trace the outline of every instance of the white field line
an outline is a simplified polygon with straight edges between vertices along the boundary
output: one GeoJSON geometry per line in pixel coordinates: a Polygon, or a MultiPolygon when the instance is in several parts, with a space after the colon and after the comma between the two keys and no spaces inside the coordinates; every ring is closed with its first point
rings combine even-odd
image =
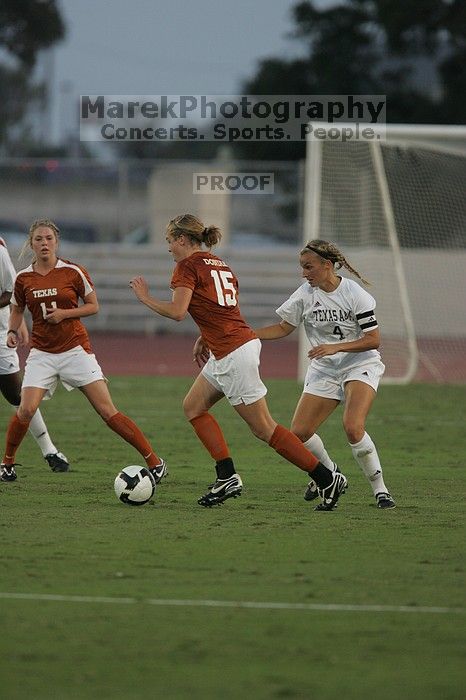
{"type": "Polygon", "coordinates": [[[184,599],[140,599],[128,597],[85,596],[77,595],[42,594],[14,593],[0,592],[0,599],[39,601],[44,602],[61,602],[99,604],[121,604],[125,605],[146,604],[163,607],[199,607],[249,609],[317,611],[331,612],[412,613],[443,614],[462,614],[466,613],[466,608],[393,605],[378,605],[299,603],[272,602],[236,601],[184,599]]]}

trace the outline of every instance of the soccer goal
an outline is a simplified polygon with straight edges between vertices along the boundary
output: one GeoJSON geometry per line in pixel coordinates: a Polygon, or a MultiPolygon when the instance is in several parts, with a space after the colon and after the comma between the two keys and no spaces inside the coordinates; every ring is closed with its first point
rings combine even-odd
{"type": "MultiPolygon", "coordinates": [[[[304,210],[304,241],[319,238],[332,241],[341,249],[351,263],[372,285],[367,289],[377,300],[377,315],[382,337],[381,352],[386,365],[385,382],[406,383],[416,380],[466,383],[466,126],[395,125],[385,127],[379,138],[369,141],[342,142],[328,138],[307,140],[304,210]]],[[[304,377],[308,346],[305,336],[301,333],[299,372],[300,378],[304,377]]]]}

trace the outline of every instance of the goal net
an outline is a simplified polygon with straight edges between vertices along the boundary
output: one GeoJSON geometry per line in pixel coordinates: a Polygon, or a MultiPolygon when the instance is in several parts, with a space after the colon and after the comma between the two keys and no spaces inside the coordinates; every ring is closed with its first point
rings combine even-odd
{"type": "MultiPolygon", "coordinates": [[[[386,140],[347,142],[309,139],[306,163],[304,226],[304,240],[319,238],[335,242],[350,262],[372,284],[367,290],[377,299],[376,311],[382,338],[381,354],[386,367],[384,382],[407,383],[411,381],[466,382],[466,127],[386,126],[386,140]]],[[[300,375],[301,379],[307,363],[307,341],[302,333],[300,341],[300,375]]]]}

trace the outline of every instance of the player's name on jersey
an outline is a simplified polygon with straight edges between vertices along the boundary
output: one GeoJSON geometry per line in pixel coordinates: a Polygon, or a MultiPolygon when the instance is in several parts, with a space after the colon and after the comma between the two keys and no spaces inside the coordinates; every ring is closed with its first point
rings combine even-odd
{"type": "Polygon", "coordinates": [[[36,298],[52,296],[56,296],[57,294],[57,288],[50,288],[46,289],[32,290],[33,297],[36,298]]]}
{"type": "Polygon", "coordinates": [[[219,266],[224,267],[228,267],[228,265],[223,261],[218,259],[210,258],[203,258],[204,263],[208,265],[219,266]]]}

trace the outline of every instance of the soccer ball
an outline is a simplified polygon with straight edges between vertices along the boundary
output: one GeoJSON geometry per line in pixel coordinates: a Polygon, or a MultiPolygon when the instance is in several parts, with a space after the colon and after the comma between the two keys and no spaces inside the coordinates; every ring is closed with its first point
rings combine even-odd
{"type": "Polygon", "coordinates": [[[156,486],[155,481],[148,468],[135,465],[131,465],[124,468],[117,476],[114,483],[115,494],[120,501],[127,504],[136,506],[145,504],[151,499],[155,492],[156,486]]]}

